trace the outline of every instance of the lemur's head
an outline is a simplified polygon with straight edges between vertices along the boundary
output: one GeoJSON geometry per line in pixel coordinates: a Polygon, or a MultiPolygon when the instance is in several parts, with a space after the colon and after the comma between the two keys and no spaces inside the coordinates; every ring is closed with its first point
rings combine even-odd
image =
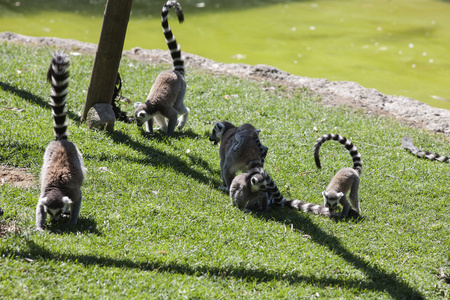
{"type": "Polygon", "coordinates": [[[225,126],[224,122],[216,122],[214,126],[212,132],[212,133],[209,138],[210,141],[214,142],[215,145],[219,143],[221,140],[225,131],[225,126]]]}
{"type": "Polygon", "coordinates": [[[56,223],[62,215],[70,213],[72,201],[69,197],[63,195],[60,191],[55,190],[50,192],[46,193],[45,197],[39,199],[39,204],[43,206],[46,213],[50,214],[50,219],[52,223],[56,223]]]}
{"type": "Polygon", "coordinates": [[[338,204],[339,204],[340,199],[344,196],[344,193],[340,192],[330,191],[328,192],[326,191],[322,192],[322,193],[324,200],[324,206],[328,207],[331,213],[332,212],[333,212],[338,204]]]}
{"type": "Polygon", "coordinates": [[[146,110],[146,106],[147,107],[145,103],[137,102],[133,105],[135,106],[135,111],[134,113],[135,119],[137,126],[141,126],[151,118],[151,115],[148,114],[146,110]]]}

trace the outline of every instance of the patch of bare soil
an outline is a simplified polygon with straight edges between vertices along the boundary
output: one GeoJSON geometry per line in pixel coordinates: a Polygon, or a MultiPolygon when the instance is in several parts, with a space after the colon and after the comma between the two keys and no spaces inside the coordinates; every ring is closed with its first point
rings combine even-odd
{"type": "Polygon", "coordinates": [[[10,222],[4,224],[0,223],[0,237],[2,237],[8,234],[17,233],[18,233],[22,230],[20,228],[16,226],[16,222],[10,222]]]}
{"type": "MultiPolygon", "coordinates": [[[[450,110],[435,108],[413,99],[402,96],[385,95],[374,89],[367,89],[354,82],[342,81],[332,81],[322,78],[311,78],[293,75],[270,66],[264,65],[226,64],[217,62],[192,54],[183,52],[187,66],[207,71],[216,74],[230,75],[250,80],[271,82],[275,85],[282,85],[292,88],[306,88],[319,98],[322,104],[328,106],[345,106],[364,110],[368,113],[391,116],[407,124],[435,132],[441,133],[450,138],[450,110]]],[[[9,43],[15,43],[42,46],[51,46],[71,52],[80,52],[92,54],[96,53],[96,44],[86,43],[68,39],[62,39],[51,37],[31,37],[3,31],[0,35],[0,40],[9,43]]],[[[128,51],[124,51],[123,55],[133,59],[147,62],[152,64],[173,63],[168,50],[155,49],[149,50],[137,48],[128,51]]]]}
{"type": "Polygon", "coordinates": [[[8,184],[12,185],[12,186],[24,188],[36,186],[37,184],[33,174],[29,173],[29,170],[25,168],[18,168],[11,166],[0,165],[0,179],[1,185],[8,184]]]}

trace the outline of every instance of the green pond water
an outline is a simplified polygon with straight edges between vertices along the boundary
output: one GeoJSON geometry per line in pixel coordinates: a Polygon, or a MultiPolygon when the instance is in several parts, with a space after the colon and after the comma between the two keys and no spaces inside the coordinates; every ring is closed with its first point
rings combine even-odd
{"type": "MultiPolygon", "coordinates": [[[[332,80],[344,80],[355,81],[368,88],[375,88],[384,93],[411,97],[437,107],[450,109],[450,1],[436,0],[342,0],[290,1],[262,0],[244,1],[240,0],[204,1],[180,0],[185,14],[185,23],[178,24],[173,12],[169,21],[173,31],[183,51],[196,54],[221,62],[271,65],[293,74],[311,77],[322,77],[332,80]]],[[[53,36],[97,43],[99,36],[106,1],[82,0],[0,0],[0,31],[9,31],[32,36],[53,36]]],[[[125,43],[125,50],[135,47],[167,49],[161,30],[160,13],[164,1],[134,0],[125,43]]]]}

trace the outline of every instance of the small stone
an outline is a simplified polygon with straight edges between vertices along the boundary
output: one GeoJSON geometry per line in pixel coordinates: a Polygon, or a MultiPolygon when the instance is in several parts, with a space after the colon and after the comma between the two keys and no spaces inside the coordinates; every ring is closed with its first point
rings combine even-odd
{"type": "Polygon", "coordinates": [[[89,129],[96,129],[105,130],[109,132],[113,132],[114,130],[115,119],[115,115],[111,105],[106,103],[96,103],[93,107],[89,109],[86,120],[86,123],[89,129]]]}

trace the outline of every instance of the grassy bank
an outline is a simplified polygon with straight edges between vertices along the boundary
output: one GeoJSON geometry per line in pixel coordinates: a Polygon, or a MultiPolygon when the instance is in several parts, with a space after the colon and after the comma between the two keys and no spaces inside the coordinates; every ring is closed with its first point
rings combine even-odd
{"type": "MultiPolygon", "coordinates": [[[[374,88],[385,94],[407,96],[437,107],[450,109],[450,92],[448,85],[450,58],[448,54],[450,34],[449,2],[440,0],[398,0],[394,1],[378,0],[325,0],[315,1],[293,0],[208,0],[200,1],[180,0],[187,20],[180,26],[173,17],[169,22],[183,50],[224,63],[236,62],[250,64],[268,64],[296,75],[340,80],[355,81],[368,88],[374,88]]],[[[2,31],[9,31],[32,36],[52,36],[94,43],[98,42],[106,0],[86,1],[50,0],[26,0],[16,1],[0,1],[0,27],[2,31]]],[[[167,49],[161,33],[160,14],[163,1],[134,0],[125,43],[125,50],[135,47],[167,49]]]]}
{"type": "MultiPolygon", "coordinates": [[[[401,136],[408,135],[423,148],[450,155],[450,144],[442,137],[404,126],[393,120],[338,108],[324,108],[304,90],[293,91],[266,83],[251,83],[231,77],[213,76],[188,68],[186,104],[191,110],[190,120],[184,130],[169,139],[158,134],[147,139],[134,124],[117,123],[113,134],[91,131],[79,123],[93,62],[91,56],[71,55],[71,78],[68,102],[70,140],[76,143],[83,154],[88,172],[83,190],[84,196],[77,231],[50,228],[44,233],[34,232],[35,205],[39,195],[39,188],[19,188],[2,184],[0,205],[5,211],[0,224],[5,233],[0,242],[0,290],[5,298],[78,298],[233,299],[360,298],[395,299],[446,298],[450,292],[447,284],[437,278],[441,271],[450,274],[448,184],[450,177],[447,164],[420,160],[405,152],[400,145],[401,136]],[[329,142],[321,148],[323,170],[316,171],[311,149],[316,139],[324,133],[335,132],[350,138],[361,152],[364,163],[360,194],[361,207],[366,220],[361,222],[336,222],[323,217],[286,210],[278,210],[263,214],[246,214],[232,207],[228,196],[217,189],[220,184],[218,149],[207,140],[214,122],[225,119],[237,124],[249,122],[262,129],[261,140],[269,149],[266,167],[287,197],[321,204],[320,193],[337,170],[352,163],[348,152],[338,143],[329,142]]],[[[50,88],[44,80],[52,49],[20,47],[1,44],[0,49],[2,72],[0,76],[0,163],[28,168],[37,179],[46,145],[53,139],[51,112],[47,103],[50,88]]],[[[157,74],[170,66],[152,66],[124,59],[119,70],[124,80],[123,95],[135,101],[143,101],[157,74]]],[[[123,108],[131,114],[132,104],[123,108]]]]}

